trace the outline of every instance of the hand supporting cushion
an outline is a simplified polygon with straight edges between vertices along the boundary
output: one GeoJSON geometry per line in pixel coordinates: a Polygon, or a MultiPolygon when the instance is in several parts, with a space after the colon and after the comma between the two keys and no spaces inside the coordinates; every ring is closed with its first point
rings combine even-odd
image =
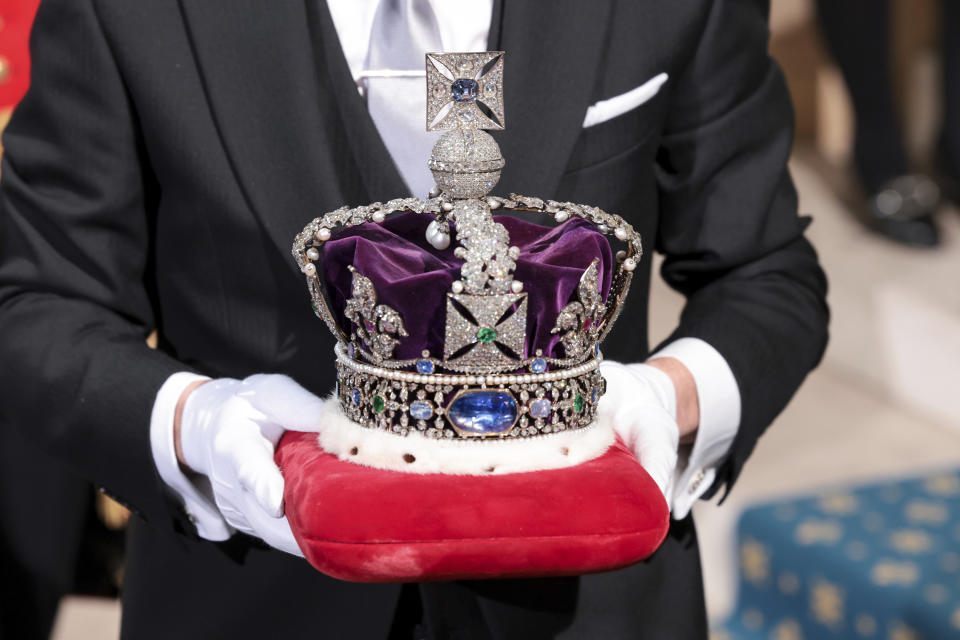
{"type": "Polygon", "coordinates": [[[641,464],[670,502],[671,486],[678,459],[679,433],[676,418],[676,393],[669,375],[657,368],[644,364],[624,364],[608,360],[601,363],[601,371],[607,382],[607,390],[600,402],[598,413],[601,421],[609,421],[626,446],[636,455],[641,464]]]}
{"type": "Polygon", "coordinates": [[[210,381],[194,389],[186,399],[180,423],[180,443],[184,461],[190,469],[208,477],[214,500],[224,519],[233,529],[260,538],[273,547],[292,554],[302,555],[283,512],[284,479],[273,460],[275,448],[286,429],[316,433],[320,428],[317,421],[323,401],[286,376],[259,374],[241,380],[223,378],[210,381]]]}

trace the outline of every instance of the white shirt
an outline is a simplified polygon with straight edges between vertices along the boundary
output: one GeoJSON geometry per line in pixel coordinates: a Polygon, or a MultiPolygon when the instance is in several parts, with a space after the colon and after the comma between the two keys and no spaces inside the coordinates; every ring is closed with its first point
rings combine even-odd
{"type": "MultiPolygon", "coordinates": [[[[730,367],[717,350],[703,340],[692,338],[681,338],[654,355],[676,358],[689,369],[696,383],[700,413],[700,421],[694,445],[685,459],[681,459],[674,478],[673,495],[668,497],[673,516],[678,519],[686,516],[693,504],[712,485],[719,465],[726,456],[739,427],[741,408],[739,389],[730,367]]],[[[152,452],[160,476],[180,497],[200,536],[210,540],[225,540],[232,534],[208,493],[185,476],[176,459],[173,444],[173,417],[178,398],[185,388],[202,377],[187,373],[178,373],[170,377],[158,392],[150,424],[152,452]]],[[[486,51],[493,4],[492,0],[430,0],[438,21],[444,51],[486,51]]],[[[364,72],[374,16],[379,0],[326,0],[345,56],[354,79],[359,82],[364,72]]],[[[413,114],[422,129],[422,114],[413,114]]]]}

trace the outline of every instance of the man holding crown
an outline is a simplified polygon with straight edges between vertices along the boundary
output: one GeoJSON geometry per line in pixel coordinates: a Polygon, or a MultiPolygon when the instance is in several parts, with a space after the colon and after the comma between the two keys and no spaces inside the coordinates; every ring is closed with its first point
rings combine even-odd
{"type": "MultiPolygon", "coordinates": [[[[128,3],[117,0],[44,0],[33,28],[33,84],[7,128],[0,195],[0,414],[4,428],[19,428],[133,509],[124,592],[123,637],[594,638],[702,638],[707,631],[692,502],[732,486],[755,443],[822,355],[826,340],[825,279],[808,240],[786,164],[791,144],[791,108],[781,74],[766,52],[766,3],[759,0],[652,2],[562,0],[543,5],[505,0],[313,0],[267,4],[247,0],[128,3]],[[443,487],[561,474],[543,490],[565,499],[578,469],[607,459],[615,433],[619,448],[639,460],[672,518],[668,534],[650,558],[614,571],[577,575],[545,568],[488,580],[438,580],[422,567],[401,574],[410,583],[361,584],[327,577],[298,556],[319,564],[304,530],[301,484],[334,482],[334,474],[294,475],[287,456],[296,437],[320,453],[310,459],[367,479],[343,486],[338,506],[321,520],[352,526],[397,503],[416,507],[428,498],[395,489],[447,473],[443,487]],[[649,348],[646,321],[651,262],[639,253],[641,238],[666,256],[661,275],[688,298],[677,329],[663,345],[649,348]],[[370,512],[343,496],[363,497],[364,483],[397,477],[370,512]],[[496,209],[536,212],[561,224],[557,231],[491,214],[496,209]],[[332,341],[305,306],[300,279],[305,276],[332,341]],[[544,442],[559,444],[560,462],[542,456],[544,442]],[[603,236],[628,243],[615,257],[603,236]],[[157,351],[143,340],[154,329],[160,334],[157,351]],[[402,469],[434,461],[418,475],[402,469]]],[[[355,564],[329,575],[359,579],[388,575],[381,562],[361,569],[355,564]]],[[[523,517],[534,528],[559,517],[546,499],[523,517]]],[[[603,500],[591,493],[583,512],[603,500]]]]}

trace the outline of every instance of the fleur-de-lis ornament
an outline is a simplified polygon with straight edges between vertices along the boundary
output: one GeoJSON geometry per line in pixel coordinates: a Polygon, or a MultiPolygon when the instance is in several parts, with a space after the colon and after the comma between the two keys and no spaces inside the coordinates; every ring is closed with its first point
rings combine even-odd
{"type": "Polygon", "coordinates": [[[399,338],[408,336],[401,315],[387,304],[377,304],[377,295],[373,283],[351,265],[347,267],[352,272],[352,296],[345,303],[344,314],[355,326],[355,336],[364,342],[371,355],[381,360],[390,358],[394,349],[399,342],[399,338]]]}
{"type": "Polygon", "coordinates": [[[582,275],[577,288],[578,299],[564,306],[557,318],[552,334],[562,333],[561,340],[567,358],[575,358],[585,353],[597,340],[600,328],[600,322],[603,311],[603,303],[599,286],[598,259],[594,259],[582,275]]]}

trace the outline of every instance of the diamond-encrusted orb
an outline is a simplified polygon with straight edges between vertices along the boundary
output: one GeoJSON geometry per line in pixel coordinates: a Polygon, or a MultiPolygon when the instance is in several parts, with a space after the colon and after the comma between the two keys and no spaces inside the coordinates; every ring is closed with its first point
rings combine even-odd
{"type": "Polygon", "coordinates": [[[423,375],[429,375],[433,373],[435,368],[434,364],[430,361],[425,359],[421,359],[416,362],[416,368],[418,372],[423,375]]]}
{"type": "Polygon", "coordinates": [[[545,398],[541,398],[532,401],[529,405],[529,412],[532,417],[537,418],[547,418],[550,416],[551,408],[551,401],[545,398]]]}
{"type": "Polygon", "coordinates": [[[496,329],[489,327],[483,327],[478,330],[476,337],[478,341],[484,344],[489,344],[494,342],[497,337],[497,333],[496,329]]]}
{"type": "Polygon", "coordinates": [[[445,196],[452,198],[483,198],[496,185],[499,180],[504,161],[499,147],[491,135],[481,130],[454,130],[443,135],[434,146],[428,164],[436,182],[445,196]]]}
{"type": "Polygon", "coordinates": [[[433,414],[433,406],[427,401],[418,400],[411,403],[409,409],[410,415],[414,418],[420,420],[427,420],[431,418],[433,414]]]}
{"type": "Polygon", "coordinates": [[[532,373],[540,374],[546,372],[547,368],[547,363],[545,359],[538,357],[533,360],[530,365],[530,369],[532,373]]]}
{"type": "Polygon", "coordinates": [[[478,93],[478,85],[475,80],[468,78],[458,78],[451,86],[451,92],[454,100],[461,102],[475,100],[478,93]]]}
{"type": "Polygon", "coordinates": [[[494,435],[507,432],[512,428],[518,417],[518,405],[511,392],[503,390],[479,390],[462,393],[448,407],[446,413],[448,419],[455,429],[465,435],[494,435]]]}

